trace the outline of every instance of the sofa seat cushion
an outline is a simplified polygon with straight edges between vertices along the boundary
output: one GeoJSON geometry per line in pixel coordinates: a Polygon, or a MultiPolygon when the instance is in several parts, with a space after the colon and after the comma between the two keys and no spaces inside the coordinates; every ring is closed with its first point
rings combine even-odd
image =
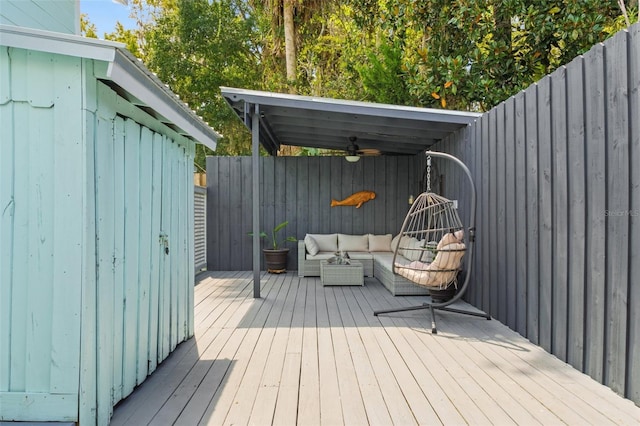
{"type": "MultiPolygon", "coordinates": [[[[394,253],[377,252],[373,254],[375,260],[380,266],[389,271],[392,271],[392,268],[394,253]]],[[[399,254],[396,258],[396,264],[402,265],[406,265],[412,262],[399,254]]]]}
{"type": "Polygon", "coordinates": [[[320,251],[315,255],[307,254],[306,259],[309,260],[327,260],[335,256],[335,252],[320,251]]]}
{"type": "Polygon", "coordinates": [[[371,253],[367,252],[361,252],[349,251],[348,253],[350,258],[356,260],[369,260],[373,259],[373,255],[371,253]]]}
{"type": "Polygon", "coordinates": [[[353,252],[369,252],[368,243],[368,235],[356,235],[338,234],[338,250],[342,251],[353,252]]]}

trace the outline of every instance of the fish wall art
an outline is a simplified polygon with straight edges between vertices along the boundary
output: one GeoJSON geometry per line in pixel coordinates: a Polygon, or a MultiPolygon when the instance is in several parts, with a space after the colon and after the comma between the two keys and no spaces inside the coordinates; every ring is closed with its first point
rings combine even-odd
{"type": "Polygon", "coordinates": [[[346,198],[343,200],[339,200],[331,199],[331,207],[340,206],[356,206],[354,207],[359,208],[367,201],[375,199],[376,195],[374,191],[359,191],[346,198]]]}

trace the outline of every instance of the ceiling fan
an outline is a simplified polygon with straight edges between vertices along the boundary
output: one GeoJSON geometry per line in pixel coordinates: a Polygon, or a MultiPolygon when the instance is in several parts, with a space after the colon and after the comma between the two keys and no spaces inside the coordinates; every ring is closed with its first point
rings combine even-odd
{"type": "Polygon", "coordinates": [[[357,162],[361,156],[380,155],[380,151],[376,149],[368,148],[370,149],[360,149],[356,143],[357,137],[355,136],[349,136],[350,143],[346,149],[347,154],[345,158],[350,162],[357,162]]]}

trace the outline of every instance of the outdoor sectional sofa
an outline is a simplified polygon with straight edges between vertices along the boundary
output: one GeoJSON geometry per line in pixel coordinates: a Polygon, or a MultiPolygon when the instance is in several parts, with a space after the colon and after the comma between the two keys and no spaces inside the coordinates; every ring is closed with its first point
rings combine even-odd
{"type": "MultiPolygon", "coordinates": [[[[320,262],[335,256],[336,252],[343,251],[348,252],[351,259],[360,261],[363,265],[364,275],[368,277],[376,277],[394,296],[401,295],[429,295],[428,289],[417,285],[401,276],[393,273],[392,264],[394,254],[392,250],[392,234],[380,235],[367,234],[361,235],[335,234],[307,234],[304,240],[298,240],[298,273],[299,277],[310,276],[320,276],[320,262]]],[[[395,262],[410,262],[399,255],[395,262]]]]}

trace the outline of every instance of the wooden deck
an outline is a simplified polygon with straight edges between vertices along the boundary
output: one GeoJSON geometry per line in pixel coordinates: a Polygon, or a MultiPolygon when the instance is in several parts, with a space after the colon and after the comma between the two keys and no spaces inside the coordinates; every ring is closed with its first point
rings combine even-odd
{"type": "Polygon", "coordinates": [[[496,321],[444,312],[438,312],[438,335],[432,335],[429,311],[420,310],[375,317],[372,310],[421,304],[427,297],[393,297],[374,279],[367,278],[365,287],[323,287],[318,279],[297,277],[295,272],[279,275],[263,275],[261,299],[252,299],[251,272],[210,272],[201,277],[195,289],[195,338],[183,343],[134,393],[116,407],[111,425],[173,424],[336,425],[393,424],[399,425],[516,424],[571,425],[640,424],[640,408],[556,358],[496,321]]]}

